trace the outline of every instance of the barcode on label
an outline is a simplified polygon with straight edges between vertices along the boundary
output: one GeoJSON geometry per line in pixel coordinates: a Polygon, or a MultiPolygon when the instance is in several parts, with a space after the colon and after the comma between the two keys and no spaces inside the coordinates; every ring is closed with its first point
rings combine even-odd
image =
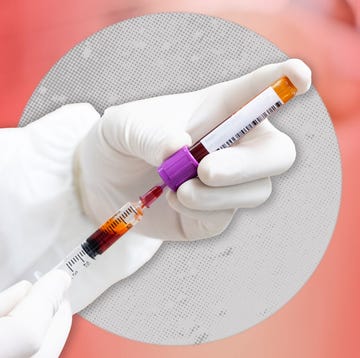
{"type": "Polygon", "coordinates": [[[246,104],[236,112],[201,139],[200,142],[209,153],[220,149],[227,148],[261,122],[280,107],[283,103],[281,99],[272,87],[270,86],[246,104]]]}
{"type": "Polygon", "coordinates": [[[232,144],[243,136],[269,116],[270,114],[274,112],[280,107],[282,103],[279,101],[270,107],[259,116],[243,128],[233,136],[227,140],[224,144],[220,146],[217,150],[226,148],[232,145],[232,144]]]}

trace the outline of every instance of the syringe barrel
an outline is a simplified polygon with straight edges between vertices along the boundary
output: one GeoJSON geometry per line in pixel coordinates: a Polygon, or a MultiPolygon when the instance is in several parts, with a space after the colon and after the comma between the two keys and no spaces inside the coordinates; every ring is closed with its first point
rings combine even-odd
{"type": "Polygon", "coordinates": [[[210,153],[230,146],[255,127],[284,104],[296,95],[297,89],[287,77],[282,77],[261,92],[237,111],[222,122],[206,134],[190,148],[184,147],[165,160],[158,169],[158,173],[168,187],[175,192],[181,184],[188,180],[197,176],[197,168],[199,163],[204,157],[210,153]]]}
{"type": "Polygon", "coordinates": [[[141,201],[138,203],[127,203],[121,208],[109,219],[104,223],[82,243],[67,255],[64,260],[57,265],[54,269],[61,269],[69,273],[72,278],[75,278],[79,273],[87,268],[94,261],[96,256],[103,253],[123,235],[135,225],[139,222],[143,214],[143,205],[141,201]]]}
{"type": "Polygon", "coordinates": [[[90,266],[94,258],[87,254],[87,252],[83,248],[81,244],[74,249],[56,266],[52,269],[58,269],[63,270],[69,274],[73,280],[79,273],[83,271],[90,266]]]}
{"type": "Polygon", "coordinates": [[[122,207],[110,218],[104,223],[89,237],[83,242],[82,247],[90,257],[95,258],[98,254],[102,254],[105,251],[119,239],[123,235],[141,220],[143,213],[142,208],[142,204],[129,202],[122,207]]]}

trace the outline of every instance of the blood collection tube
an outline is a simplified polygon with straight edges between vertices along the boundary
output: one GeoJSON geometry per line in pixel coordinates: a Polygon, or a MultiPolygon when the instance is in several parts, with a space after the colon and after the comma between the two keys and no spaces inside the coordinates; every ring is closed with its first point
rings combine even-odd
{"type": "Polygon", "coordinates": [[[171,190],[176,191],[181,184],[188,180],[197,176],[197,168],[200,162],[207,154],[230,146],[255,127],[281,106],[287,102],[295,96],[297,89],[287,77],[282,77],[260,93],[237,111],[226,119],[205,135],[191,147],[183,147],[164,161],[158,169],[158,173],[164,182],[171,190]]]}
{"type": "Polygon", "coordinates": [[[139,202],[127,203],[82,243],[67,255],[56,267],[66,270],[73,278],[82,270],[89,266],[98,254],[102,254],[122,236],[141,220],[144,208],[150,206],[163,192],[164,187],[167,186],[175,192],[181,184],[188,180],[197,176],[197,168],[200,162],[207,154],[230,146],[255,127],[281,106],[295,96],[297,89],[287,77],[282,77],[263,91],[205,135],[191,147],[183,147],[164,161],[157,170],[164,183],[155,186],[139,198],[139,202]]]}

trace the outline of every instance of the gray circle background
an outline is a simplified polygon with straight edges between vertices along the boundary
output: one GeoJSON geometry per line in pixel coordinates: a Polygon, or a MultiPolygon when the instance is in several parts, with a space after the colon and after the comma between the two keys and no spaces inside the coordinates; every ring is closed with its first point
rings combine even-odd
{"type": "MultiPolygon", "coordinates": [[[[270,199],[259,208],[239,211],[228,229],[218,237],[196,242],[164,243],[151,261],[130,277],[114,285],[80,314],[93,323],[118,335],[148,343],[183,345],[213,341],[238,333],[264,320],[290,300],[309,278],[322,258],[331,237],[336,221],[340,201],[341,185],[341,166],[336,138],[328,112],[313,87],[308,93],[293,100],[272,117],[272,122],[279,128],[290,135],[296,144],[298,153],[296,163],[287,173],[273,179],[273,193],[270,199]]],[[[257,34],[236,24],[204,15],[172,13],[146,16],[125,21],[106,28],[83,41],[57,62],[35,90],[24,111],[19,126],[23,126],[66,103],[90,102],[101,114],[107,106],[159,95],[191,91],[238,77],[265,64],[284,60],[288,57],[269,42],[257,34]]]]}

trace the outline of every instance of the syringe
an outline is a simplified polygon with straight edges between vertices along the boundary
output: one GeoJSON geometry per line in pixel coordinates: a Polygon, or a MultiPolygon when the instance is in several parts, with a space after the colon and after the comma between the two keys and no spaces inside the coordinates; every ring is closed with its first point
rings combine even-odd
{"type": "Polygon", "coordinates": [[[230,146],[241,138],[254,128],[280,107],[295,96],[297,89],[287,77],[282,77],[265,89],[236,112],[222,122],[189,148],[183,147],[164,161],[157,170],[164,183],[155,186],[142,196],[138,202],[128,203],[121,208],[86,240],[67,255],[55,268],[62,269],[68,272],[73,279],[80,271],[84,270],[94,261],[96,256],[104,252],[121,237],[141,220],[144,208],[150,206],[163,192],[166,185],[175,192],[181,184],[188,180],[197,176],[197,168],[200,162],[207,154],[230,146]]]}
{"type": "Polygon", "coordinates": [[[165,184],[157,185],[152,188],[146,193],[140,197],[138,202],[128,202],[123,206],[110,218],[103,224],[91,235],[83,242],[70,252],[54,269],[61,269],[66,271],[73,278],[80,272],[90,266],[92,262],[94,262],[96,256],[101,254],[104,252],[122,236],[140,221],[143,215],[143,209],[150,206],[163,192],[165,184]]]}

